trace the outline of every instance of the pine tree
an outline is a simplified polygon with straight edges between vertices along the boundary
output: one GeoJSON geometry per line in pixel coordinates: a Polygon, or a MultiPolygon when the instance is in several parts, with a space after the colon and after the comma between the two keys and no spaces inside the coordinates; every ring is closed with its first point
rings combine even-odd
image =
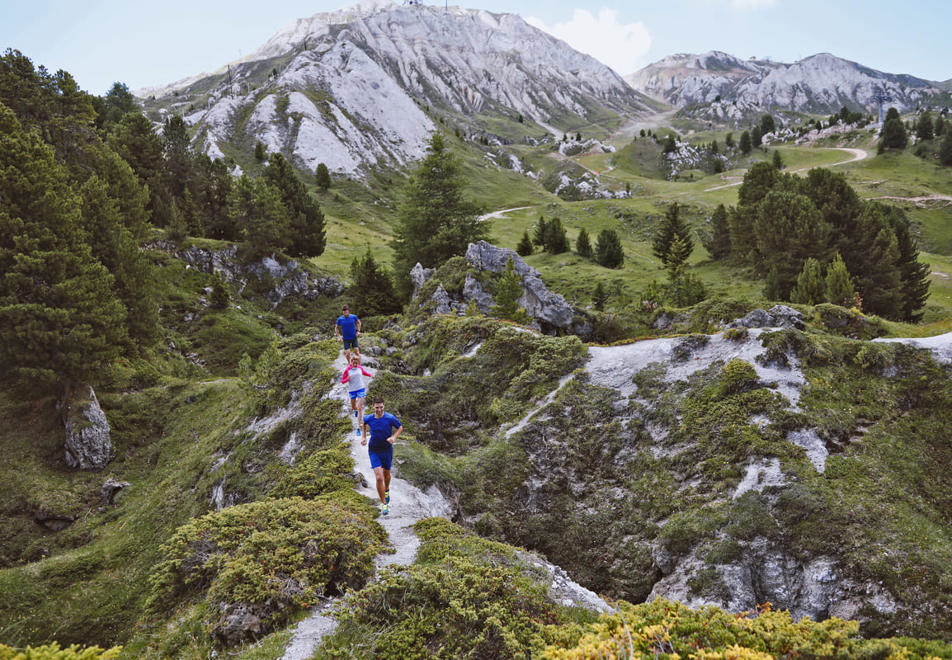
{"type": "Polygon", "coordinates": [[[825,301],[825,283],[820,262],[810,256],[806,261],[797,281],[790,294],[790,302],[812,305],[825,301]]]}
{"type": "Polygon", "coordinates": [[[267,152],[263,143],[259,140],[257,140],[254,149],[254,156],[257,162],[264,162],[267,157],[267,152]]]}
{"type": "Polygon", "coordinates": [[[495,292],[493,298],[494,303],[490,311],[494,316],[520,323],[525,323],[528,319],[526,312],[518,303],[523,294],[522,278],[515,269],[512,256],[510,256],[504,271],[496,281],[495,292]]]}
{"type": "Polygon", "coordinates": [[[663,152],[665,154],[674,152],[678,148],[673,134],[669,132],[664,141],[663,148],[663,152]]]}
{"type": "Polygon", "coordinates": [[[620,268],[623,266],[624,256],[620,240],[616,231],[612,229],[603,229],[597,238],[594,250],[595,257],[595,261],[600,265],[607,268],[620,268]]]}
{"type": "Polygon", "coordinates": [[[230,301],[230,296],[220,276],[215,278],[212,284],[212,290],[209,303],[213,309],[223,310],[228,308],[230,301]]]}
{"type": "Polygon", "coordinates": [[[533,246],[532,241],[529,236],[528,230],[525,230],[521,239],[517,246],[516,251],[518,255],[523,257],[531,255],[533,252],[533,246]]]}
{"type": "Polygon", "coordinates": [[[581,256],[588,259],[592,259],[593,252],[588,233],[585,228],[582,228],[576,242],[576,252],[581,256]]]}
{"type": "Polygon", "coordinates": [[[940,145],[939,154],[939,159],[942,165],[947,166],[952,166],[952,129],[947,129],[940,145]]]}
{"type": "Polygon", "coordinates": [[[535,245],[544,248],[547,223],[544,216],[540,216],[536,224],[533,229],[532,242],[535,245]]]}
{"type": "Polygon", "coordinates": [[[733,134],[732,132],[728,132],[725,137],[725,145],[728,149],[732,149],[735,145],[733,134]]]}
{"type": "Polygon", "coordinates": [[[271,155],[263,177],[279,191],[289,220],[287,241],[280,244],[293,256],[316,257],[324,252],[326,238],[324,226],[325,218],[317,202],[311,197],[287,160],[280,153],[271,155]]]}
{"type": "Polygon", "coordinates": [[[832,263],[828,266],[824,284],[824,301],[844,307],[850,307],[855,299],[855,287],[845,264],[839,254],[836,254],[832,263]]]}
{"type": "Polygon", "coordinates": [[[408,296],[413,289],[409,279],[409,271],[418,261],[425,267],[437,267],[450,257],[463,254],[469,244],[485,237],[489,228],[477,220],[478,206],[463,198],[464,181],[459,160],[447,149],[442,134],[434,133],[428,146],[427,154],[408,181],[404,197],[399,207],[394,241],[395,263],[400,292],[408,296]]]}
{"type": "Polygon", "coordinates": [[[772,164],[778,171],[784,169],[785,166],[781,155],[779,151],[775,149],[773,152],[772,160],[772,164]]]}
{"type": "Polygon", "coordinates": [[[752,148],[752,144],[750,132],[746,130],[742,132],[739,143],[739,147],[743,155],[747,155],[751,152],[752,148]]]}
{"type": "Polygon", "coordinates": [[[916,126],[916,137],[920,140],[932,140],[934,136],[934,128],[931,113],[928,111],[924,111],[921,115],[916,126]]]}
{"type": "Polygon", "coordinates": [[[241,250],[243,258],[253,261],[268,255],[285,244],[288,227],[287,210],[282,200],[280,191],[263,179],[251,180],[247,175],[243,175],[235,183],[231,191],[229,201],[229,213],[233,223],[240,228],[243,239],[241,250]]]}
{"type": "Polygon", "coordinates": [[[912,234],[909,221],[902,209],[895,207],[889,207],[889,221],[896,237],[899,254],[898,263],[900,278],[901,294],[898,318],[908,322],[917,322],[921,320],[926,302],[929,296],[931,270],[929,264],[918,262],[919,253],[914,236],[912,234]]]}
{"type": "Polygon", "coordinates": [[[765,280],[765,285],[762,292],[764,297],[769,301],[784,300],[781,289],[781,285],[779,273],[777,267],[772,267],[769,271],[765,280]]]}
{"type": "Polygon", "coordinates": [[[184,191],[190,185],[192,178],[192,155],[187,125],[179,115],[172,115],[165,120],[162,134],[164,147],[166,180],[168,188],[176,199],[181,199],[184,195],[184,191]]]}
{"type": "Polygon", "coordinates": [[[727,211],[723,204],[719,204],[715,209],[711,217],[710,236],[710,242],[706,247],[714,260],[719,260],[727,258],[731,253],[731,241],[730,230],[727,211]]]}
{"type": "Polygon", "coordinates": [[[895,108],[890,108],[889,112],[883,126],[880,139],[879,153],[881,153],[886,149],[896,149],[900,150],[906,147],[908,140],[906,130],[895,108]]]}
{"type": "Polygon", "coordinates": [[[769,163],[762,161],[751,166],[745,174],[741,185],[738,190],[738,202],[739,206],[751,207],[758,203],[781,182],[781,175],[776,167],[769,163]]]}
{"type": "Polygon", "coordinates": [[[351,289],[351,297],[364,316],[395,313],[400,311],[401,307],[396,295],[392,279],[388,272],[376,262],[371,251],[369,245],[363,258],[355,258],[351,265],[351,275],[353,282],[351,289]]]}
{"type": "Polygon", "coordinates": [[[751,143],[753,147],[760,147],[762,143],[762,134],[761,130],[759,126],[754,126],[751,130],[750,135],[751,143]]]}
{"type": "Polygon", "coordinates": [[[669,206],[662,221],[655,234],[652,244],[652,249],[655,256],[661,260],[666,265],[670,253],[671,243],[676,236],[681,239],[689,253],[693,251],[694,245],[690,228],[680,217],[680,207],[676,201],[669,206]]]}
{"type": "Polygon", "coordinates": [[[79,216],[80,205],[68,185],[68,172],[54,158],[53,149],[42,143],[35,133],[27,134],[11,110],[0,103],[0,225],[0,381],[14,385],[22,394],[39,395],[94,379],[118,355],[126,341],[125,309],[113,290],[113,277],[91,254],[84,238],[79,216]]]}
{"type": "Polygon", "coordinates": [[[761,272],[776,272],[780,294],[773,299],[786,299],[807,259],[811,257],[825,261],[829,250],[828,244],[831,228],[809,198],[803,195],[779,189],[770,191],[760,203],[754,225],[757,246],[758,268],[761,272]]]}
{"type": "Polygon", "coordinates": [[[331,185],[331,180],[329,171],[326,165],[322,162],[317,165],[315,176],[316,184],[320,190],[327,191],[331,185]]]}
{"type": "Polygon", "coordinates": [[[555,217],[546,223],[543,237],[544,247],[545,251],[551,254],[560,254],[569,251],[569,244],[564,226],[559,218],[555,217]]]}
{"type": "Polygon", "coordinates": [[[774,132],[776,129],[776,124],[774,118],[769,114],[764,114],[761,119],[760,128],[761,134],[763,135],[774,132]]]}
{"type": "Polygon", "coordinates": [[[946,126],[945,120],[941,114],[936,117],[934,124],[934,134],[935,138],[941,138],[944,134],[946,126]]]}
{"type": "Polygon", "coordinates": [[[602,311],[608,299],[608,295],[601,280],[597,281],[592,295],[594,308],[598,311],[602,311]]]}

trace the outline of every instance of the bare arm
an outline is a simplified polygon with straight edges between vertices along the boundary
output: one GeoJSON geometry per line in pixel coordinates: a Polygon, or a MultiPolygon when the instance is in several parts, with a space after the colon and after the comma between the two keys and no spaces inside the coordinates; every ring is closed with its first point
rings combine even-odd
{"type": "Polygon", "coordinates": [[[393,434],[387,438],[387,442],[393,444],[398,436],[402,433],[403,427],[399,426],[393,434]]]}
{"type": "Polygon", "coordinates": [[[356,321],[356,333],[359,335],[361,331],[361,320],[358,318],[356,321]]]}

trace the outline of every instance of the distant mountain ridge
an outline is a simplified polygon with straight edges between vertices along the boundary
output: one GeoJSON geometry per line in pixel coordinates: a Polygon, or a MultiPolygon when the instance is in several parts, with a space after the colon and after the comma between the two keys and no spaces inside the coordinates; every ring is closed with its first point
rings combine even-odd
{"type": "Polygon", "coordinates": [[[666,57],[626,77],[626,81],[639,91],[680,108],[685,115],[716,120],[738,120],[753,113],[782,110],[811,113],[834,113],[844,106],[851,109],[872,112],[879,107],[873,98],[878,91],[884,91],[893,99],[889,104],[904,112],[923,106],[948,103],[948,94],[943,92],[942,83],[924,80],[910,75],[884,73],[826,53],[816,54],[791,64],[755,59],[744,60],[719,50],[700,54],[678,54],[666,57]]]}
{"type": "Polygon", "coordinates": [[[479,114],[535,122],[549,130],[567,119],[612,113],[638,116],[650,112],[651,101],[627,85],[613,70],[513,15],[458,8],[370,3],[294,21],[269,40],[260,50],[214,74],[193,77],[164,87],[140,91],[162,112],[184,112],[204,151],[217,157],[234,148],[248,149],[259,139],[272,151],[281,151],[308,169],[322,161],[333,171],[353,174],[376,164],[403,164],[421,155],[426,137],[435,127],[424,109],[431,106],[464,118],[479,114]]]}

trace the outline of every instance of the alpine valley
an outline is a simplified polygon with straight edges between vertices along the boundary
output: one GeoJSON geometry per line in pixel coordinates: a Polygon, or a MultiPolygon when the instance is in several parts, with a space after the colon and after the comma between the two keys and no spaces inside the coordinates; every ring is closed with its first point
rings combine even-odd
{"type": "Polygon", "coordinates": [[[709,53],[672,55],[625,77],[510,13],[377,1],[293,21],[256,51],[215,71],[133,93],[120,82],[100,98],[14,49],[0,56],[0,535],[0,658],[288,658],[952,658],[952,121],[949,83],[879,72],[823,52],[791,64],[709,53]],[[370,464],[334,325],[345,304],[361,321],[358,345],[369,393],[400,420],[388,497],[370,464]]]}

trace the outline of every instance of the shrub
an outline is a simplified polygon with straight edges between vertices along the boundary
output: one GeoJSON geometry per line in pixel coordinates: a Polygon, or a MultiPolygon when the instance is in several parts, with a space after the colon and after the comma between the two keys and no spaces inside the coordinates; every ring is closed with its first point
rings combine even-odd
{"type": "Polygon", "coordinates": [[[29,646],[25,649],[18,649],[0,644],[0,660],[107,660],[117,657],[121,651],[121,647],[113,647],[105,651],[97,646],[83,648],[73,644],[65,649],[60,647],[58,643],[54,642],[52,644],[35,647],[29,646]]]}
{"type": "Polygon", "coordinates": [[[160,614],[182,600],[205,600],[215,606],[209,607],[206,622],[220,640],[232,643],[242,640],[224,632],[230,614],[249,611],[261,620],[261,631],[266,632],[298,610],[306,607],[320,596],[341,591],[345,587],[360,588],[374,572],[373,559],[385,546],[385,531],[372,519],[375,512],[369,505],[337,500],[306,501],[297,497],[237,505],[193,520],[179,528],[161,548],[164,559],[154,567],[149,579],[151,588],[147,606],[150,611],[160,614]]]}

